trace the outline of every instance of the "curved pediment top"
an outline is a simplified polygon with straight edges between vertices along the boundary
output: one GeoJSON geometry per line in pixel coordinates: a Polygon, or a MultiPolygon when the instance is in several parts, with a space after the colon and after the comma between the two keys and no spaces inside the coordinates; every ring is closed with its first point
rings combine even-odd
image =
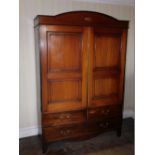
{"type": "Polygon", "coordinates": [[[128,26],[128,21],[121,21],[114,18],[108,15],[103,14],[98,12],[86,11],[73,11],[71,12],[67,12],[59,14],[54,16],[38,15],[34,20],[34,22],[35,26],[40,25],[68,25],[85,26],[97,26],[110,27],[114,27],[127,28],[128,26]]]}

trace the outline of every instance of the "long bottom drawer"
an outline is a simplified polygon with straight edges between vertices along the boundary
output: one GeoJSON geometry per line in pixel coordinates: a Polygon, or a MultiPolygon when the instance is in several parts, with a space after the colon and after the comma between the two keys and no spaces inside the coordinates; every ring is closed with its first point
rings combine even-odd
{"type": "Polygon", "coordinates": [[[88,122],[83,124],[71,125],[62,126],[54,127],[49,127],[43,128],[43,136],[45,141],[47,142],[60,140],[77,137],[83,135],[85,135],[93,133],[103,132],[105,131],[119,128],[121,125],[121,119],[112,119],[110,120],[105,120],[92,122],[88,122]]]}
{"type": "Polygon", "coordinates": [[[81,132],[86,133],[86,126],[83,124],[79,124],[75,125],[71,125],[59,127],[51,127],[43,128],[43,134],[45,141],[48,141],[46,142],[51,141],[60,140],[67,139],[69,137],[74,137],[82,134],[81,133],[81,132]]]}

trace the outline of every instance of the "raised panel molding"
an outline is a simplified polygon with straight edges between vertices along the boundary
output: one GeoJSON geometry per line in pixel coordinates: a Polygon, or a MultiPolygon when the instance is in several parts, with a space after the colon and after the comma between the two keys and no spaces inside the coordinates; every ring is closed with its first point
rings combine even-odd
{"type": "Polygon", "coordinates": [[[118,90],[118,79],[116,78],[105,78],[101,79],[102,78],[98,79],[94,79],[93,86],[93,91],[94,89],[93,94],[94,99],[96,97],[101,97],[99,96],[103,97],[110,96],[116,94],[117,96],[118,90]]]}
{"type": "Polygon", "coordinates": [[[48,90],[49,100],[49,104],[65,102],[72,101],[81,101],[81,80],[54,80],[56,81],[52,80],[54,81],[49,81],[48,90]]]}
{"type": "Polygon", "coordinates": [[[73,33],[67,32],[49,32],[47,33],[48,39],[48,70],[49,72],[53,72],[60,71],[60,72],[65,71],[80,71],[81,69],[81,54],[82,48],[81,50],[82,44],[82,37],[81,33],[76,33],[78,32],[73,33]],[[64,45],[66,46],[61,46],[64,45]]]}
{"type": "Polygon", "coordinates": [[[121,43],[120,45],[121,38],[120,34],[100,34],[96,33],[95,38],[95,42],[94,59],[94,69],[97,68],[104,68],[109,67],[118,68],[119,64],[119,58],[121,43]]]}

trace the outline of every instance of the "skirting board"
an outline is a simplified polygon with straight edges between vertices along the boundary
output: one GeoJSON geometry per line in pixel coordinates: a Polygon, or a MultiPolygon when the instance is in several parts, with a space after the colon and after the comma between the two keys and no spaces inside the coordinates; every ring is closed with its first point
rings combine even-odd
{"type": "Polygon", "coordinates": [[[135,114],[133,110],[125,110],[123,113],[123,118],[129,118],[130,117],[134,119],[135,118],[135,114]]]}
{"type": "Polygon", "coordinates": [[[19,131],[19,138],[23,138],[37,135],[40,133],[41,133],[41,127],[35,126],[34,127],[20,128],[19,131]]]}
{"type": "MultiPolygon", "coordinates": [[[[35,126],[34,127],[22,128],[19,129],[19,138],[21,138],[33,136],[38,135],[40,132],[41,134],[41,127],[35,126]]],[[[130,117],[134,119],[134,111],[130,110],[125,110],[123,113],[123,118],[129,118],[130,117]]]]}

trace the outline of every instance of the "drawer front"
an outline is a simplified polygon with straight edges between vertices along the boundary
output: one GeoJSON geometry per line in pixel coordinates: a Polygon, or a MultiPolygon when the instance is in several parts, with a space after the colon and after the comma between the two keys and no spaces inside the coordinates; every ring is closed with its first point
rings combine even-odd
{"type": "Polygon", "coordinates": [[[92,108],[88,110],[88,120],[92,120],[99,119],[108,118],[118,116],[122,115],[121,114],[121,109],[122,109],[120,105],[111,105],[109,106],[100,107],[96,108],[92,108]]]}
{"type": "Polygon", "coordinates": [[[82,125],[78,125],[78,124],[74,126],[58,127],[49,127],[43,128],[43,135],[45,139],[47,142],[52,141],[61,140],[73,137],[76,137],[80,135],[85,133],[87,128],[85,127],[87,126],[82,125]]]}
{"type": "Polygon", "coordinates": [[[81,136],[93,134],[102,132],[107,131],[114,129],[116,129],[121,126],[121,118],[117,117],[119,118],[113,119],[107,119],[100,121],[89,121],[86,123],[79,124],[73,125],[68,125],[53,127],[43,127],[43,135],[44,139],[46,142],[50,142],[59,140],[63,140],[71,138],[75,138],[81,136]]]}
{"type": "Polygon", "coordinates": [[[86,121],[86,111],[77,111],[73,112],[69,112],[59,113],[47,114],[43,114],[42,121],[43,121],[43,125],[44,127],[51,126],[63,125],[67,124],[71,124],[78,123],[86,121]]]}
{"type": "Polygon", "coordinates": [[[100,121],[90,122],[88,123],[88,127],[87,131],[90,132],[100,132],[108,130],[115,129],[121,126],[121,118],[117,118],[115,119],[108,119],[100,121]]]}

